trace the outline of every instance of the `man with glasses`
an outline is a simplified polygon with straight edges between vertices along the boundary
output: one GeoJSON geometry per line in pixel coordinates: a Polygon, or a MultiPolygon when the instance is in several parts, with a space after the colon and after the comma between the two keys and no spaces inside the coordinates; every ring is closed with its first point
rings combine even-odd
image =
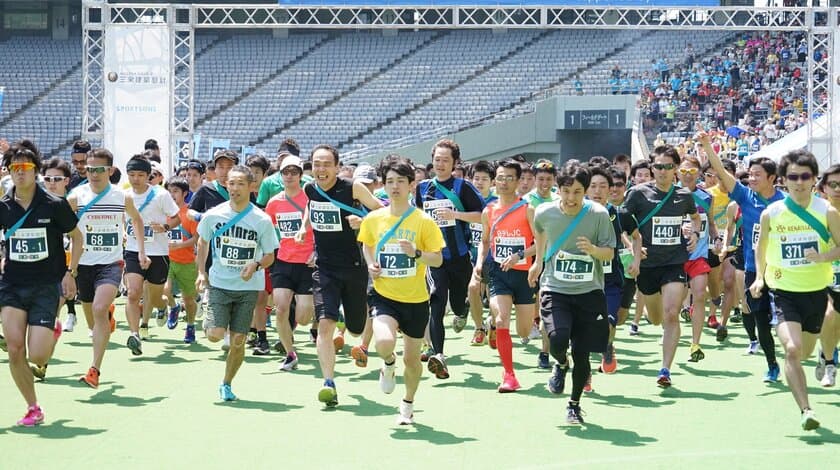
{"type": "Polygon", "coordinates": [[[132,199],[123,192],[112,187],[109,178],[114,170],[112,153],[101,147],[90,152],[87,157],[86,174],[89,181],[75,189],[68,197],[68,202],[79,218],[79,227],[84,237],[84,252],[81,256],[77,277],[78,296],[87,317],[93,319],[93,362],[87,373],[79,379],[94,389],[98,387],[103,358],[113,327],[113,318],[109,323],[109,309],[115,298],[122,276],[125,263],[123,259],[124,231],[124,216],[130,217],[137,244],[138,263],[142,269],[147,269],[152,261],[145,255],[144,232],[144,222],[132,199]]]}
{"type": "Polygon", "coordinates": [[[87,155],[91,148],[90,144],[84,140],[78,140],[74,142],[71,154],[71,162],[75,170],[67,186],[68,193],[76,187],[81,185],[87,183],[87,176],[85,168],[87,164],[87,155]]]}
{"type": "Polygon", "coordinates": [[[758,242],[755,255],[756,266],[755,281],[748,287],[752,296],[759,297],[766,286],[770,288],[771,305],[778,321],[775,331],[785,351],[785,378],[797,404],[801,411],[800,424],[805,431],[817,429],[819,424],[809,403],[806,378],[801,362],[811,356],[821,329],[827,305],[826,287],[834,282],[831,261],[840,259],[840,214],[827,200],[814,196],[813,192],[819,167],[814,156],[805,150],[795,150],[782,157],[779,167],[779,172],[790,194],[782,201],[773,202],[761,215],[758,242]]]}
{"type": "Polygon", "coordinates": [[[635,186],[628,192],[624,207],[637,221],[637,231],[641,233],[643,246],[648,251],[645,260],[636,252],[629,270],[630,275],[637,275],[637,287],[644,296],[649,319],[653,325],[663,325],[662,364],[656,383],[663,388],[671,387],[671,368],[680,337],[679,312],[685,293],[686,274],[683,266],[688,259],[688,254],[695,249],[701,234],[701,223],[691,191],[685,188],[678,188],[675,184],[675,175],[681,160],[676,148],[667,144],[654,148],[651,165],[655,181],[635,186]],[[682,224],[687,215],[691,220],[691,231],[688,238],[683,236],[682,224]]]}
{"type": "Polygon", "coordinates": [[[0,201],[0,225],[4,230],[3,250],[6,256],[3,262],[3,276],[0,280],[0,313],[11,375],[27,404],[27,413],[16,424],[29,427],[42,423],[44,419],[43,411],[38,404],[33,381],[33,373],[28,364],[27,358],[37,365],[45,365],[51,356],[55,344],[56,310],[61,298],[74,297],[76,289],[74,279],[82,248],[82,236],[77,227],[77,218],[65,200],[47,193],[35,182],[41,162],[36,150],[18,144],[12,146],[3,156],[3,166],[9,169],[14,186],[0,201]],[[69,267],[66,262],[63,238],[66,232],[74,242],[69,267]]]}

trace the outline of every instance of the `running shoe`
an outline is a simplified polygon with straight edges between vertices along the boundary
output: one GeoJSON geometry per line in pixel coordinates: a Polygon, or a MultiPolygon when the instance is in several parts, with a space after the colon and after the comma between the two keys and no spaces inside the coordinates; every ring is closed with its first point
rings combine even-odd
{"type": "Polygon", "coordinates": [[[735,307],[733,311],[733,313],[730,319],[733,323],[739,324],[742,323],[743,319],[742,313],[740,309],[741,308],[735,307]]]}
{"type": "Polygon", "coordinates": [[[698,362],[704,359],[705,355],[702,350],[700,346],[696,344],[692,344],[690,348],[690,357],[687,362],[698,362]]]}
{"type": "Polygon", "coordinates": [[[273,344],[273,349],[281,355],[286,355],[286,350],[284,346],[283,345],[282,341],[279,340],[273,344]]]}
{"type": "Polygon", "coordinates": [[[193,325],[187,325],[185,335],[183,341],[186,344],[191,344],[196,342],[195,330],[195,326],[193,325]]]}
{"type": "Polygon", "coordinates": [[[270,310],[267,313],[266,317],[266,321],[265,324],[266,328],[271,328],[272,326],[272,322],[271,320],[272,316],[270,310]]]}
{"type": "Polygon", "coordinates": [[[568,370],[568,365],[560,366],[559,364],[555,363],[552,376],[548,379],[547,386],[550,392],[554,394],[561,394],[564,392],[566,377],[568,370]]]}
{"type": "Polygon", "coordinates": [[[826,366],[824,375],[821,381],[821,385],[824,387],[834,387],[836,379],[836,367],[833,363],[826,366]]]}
{"type": "Polygon", "coordinates": [[[490,348],[494,350],[497,349],[497,332],[495,327],[491,327],[489,331],[488,343],[490,348]]]}
{"type": "Polygon", "coordinates": [[[667,388],[672,385],[669,368],[662,368],[659,373],[657,380],[657,384],[662,388],[667,388]]]}
{"type": "Polygon", "coordinates": [[[336,353],[337,353],[341,352],[345,344],[345,341],[343,333],[340,333],[333,338],[333,342],[336,353]]]}
{"type": "Polygon", "coordinates": [[[639,327],[636,323],[631,323],[630,326],[629,334],[632,336],[638,336],[640,333],[639,327]]]}
{"type": "Polygon", "coordinates": [[[312,343],[316,343],[318,335],[318,330],[316,329],[311,329],[309,330],[310,336],[310,340],[312,343]]]}
{"type": "Polygon", "coordinates": [[[746,351],[746,353],[750,355],[756,355],[759,349],[759,341],[750,341],[750,343],[746,351]]]}
{"type": "Polygon", "coordinates": [[[824,377],[826,366],[826,361],[823,355],[823,352],[821,348],[817,348],[817,356],[818,360],[815,369],[815,377],[817,381],[821,381],[824,377]]]}
{"type": "Polygon", "coordinates": [[[583,392],[588,393],[589,393],[593,392],[592,381],[592,376],[591,371],[588,376],[584,385],[583,392]]]}
{"type": "Polygon", "coordinates": [[[40,380],[44,380],[46,375],[47,367],[47,365],[39,366],[34,364],[30,366],[30,368],[34,377],[40,380]]]}
{"type": "Polygon", "coordinates": [[[509,373],[505,372],[502,383],[498,388],[498,393],[511,393],[520,390],[521,386],[513,373],[509,373]]]}
{"type": "Polygon", "coordinates": [[[616,372],[617,366],[617,360],[615,354],[615,349],[613,344],[609,344],[606,350],[603,355],[601,365],[601,371],[607,374],[612,374],[616,372]]]}
{"type": "Polygon", "coordinates": [[[683,307],[680,312],[680,317],[681,317],[683,321],[687,323],[691,321],[691,313],[689,309],[690,308],[683,307]]]}
{"type": "Polygon", "coordinates": [[[79,378],[79,381],[85,383],[94,389],[98,388],[99,382],[100,372],[94,367],[90,367],[86,375],[79,378]]]}
{"type": "Polygon", "coordinates": [[[446,364],[444,354],[439,353],[429,357],[429,358],[427,367],[429,371],[435,375],[439,379],[448,379],[450,376],[446,364]]]}
{"type": "Polygon", "coordinates": [[[298,358],[295,352],[290,352],[285,358],[278,368],[279,371],[284,371],[289,372],[298,368],[298,358]]]}
{"type": "Polygon", "coordinates": [[[396,368],[394,363],[389,365],[385,364],[384,363],[380,370],[379,381],[379,385],[382,392],[386,394],[389,394],[393,392],[396,386],[395,373],[396,368]]]}
{"type": "Polygon", "coordinates": [[[69,313],[66,318],[63,324],[63,331],[66,332],[73,332],[74,329],[76,324],[77,319],[75,314],[69,313]]]}
{"type": "Polygon", "coordinates": [[[773,383],[778,382],[780,373],[780,369],[778,363],[774,363],[769,367],[767,372],[764,378],[764,383],[773,383]]]}
{"type": "Polygon", "coordinates": [[[223,401],[233,401],[237,400],[236,395],[232,392],[231,385],[223,383],[219,388],[220,399],[223,401]]]}
{"type": "Polygon", "coordinates": [[[17,426],[31,427],[35,426],[44,422],[44,414],[41,408],[37,404],[28,407],[27,412],[24,417],[17,421],[17,426]]]}
{"type": "Polygon", "coordinates": [[[540,339],[542,336],[539,326],[536,323],[532,325],[532,328],[529,334],[528,338],[532,340],[540,339]]]}
{"type": "Polygon", "coordinates": [[[258,335],[256,331],[249,331],[249,332],[247,336],[246,345],[249,349],[255,347],[259,340],[259,339],[258,335]]]}
{"type": "Polygon", "coordinates": [[[267,340],[258,341],[253,350],[253,356],[266,356],[270,354],[270,348],[269,344],[267,340]]]}
{"type": "Polygon", "coordinates": [[[115,307],[112,303],[109,309],[109,315],[110,333],[114,333],[116,329],[116,322],[114,314],[115,307]]]}
{"type": "Polygon", "coordinates": [[[455,333],[460,333],[464,329],[467,322],[467,318],[457,315],[453,315],[452,326],[455,333]]]}
{"type": "Polygon", "coordinates": [[[148,340],[149,338],[149,329],[148,325],[141,325],[139,329],[139,336],[141,340],[148,340]]]}
{"type": "Polygon", "coordinates": [[[365,347],[360,345],[361,346],[354,346],[351,350],[351,356],[355,361],[355,365],[362,368],[366,367],[368,362],[368,352],[365,347]]]}
{"type": "Polygon", "coordinates": [[[719,325],[719,323],[715,315],[713,315],[708,318],[707,322],[707,326],[712,329],[716,329],[719,325]]]}
{"type": "Polygon", "coordinates": [[[56,317],[53,328],[53,336],[55,341],[58,341],[63,331],[61,322],[60,322],[58,318],[56,317]]]}
{"type": "Polygon", "coordinates": [[[325,381],[324,385],[320,390],[318,394],[318,400],[323,403],[328,407],[334,407],[338,405],[338,401],[336,388],[332,381],[325,381]]]}
{"type": "Polygon", "coordinates": [[[180,311],[180,305],[176,303],[176,305],[171,308],[169,312],[166,325],[168,329],[172,330],[176,328],[178,324],[178,318],[180,311]]]}
{"type": "Polygon", "coordinates": [[[809,408],[802,411],[801,418],[801,423],[802,429],[807,431],[814,430],[818,428],[820,424],[816,418],[815,414],[813,410],[809,408]]]}
{"type": "Polygon", "coordinates": [[[470,344],[472,346],[482,346],[486,339],[486,330],[482,328],[477,328],[474,333],[473,338],[470,344]]]}
{"type": "Polygon", "coordinates": [[[157,326],[160,327],[164,326],[166,322],[166,313],[163,311],[165,310],[155,309],[153,314],[156,321],[157,326]]]}
{"type": "Polygon", "coordinates": [[[522,345],[526,345],[529,344],[530,340],[528,336],[524,336],[519,338],[522,345]]]}
{"type": "Polygon", "coordinates": [[[716,334],[716,340],[719,342],[724,342],[728,336],[728,330],[726,326],[720,325],[717,327],[716,334]]]}
{"type": "Polygon", "coordinates": [[[224,335],[222,349],[225,352],[230,350],[230,335],[229,331],[226,331],[224,335]]]}
{"type": "Polygon", "coordinates": [[[538,368],[543,369],[550,369],[551,367],[549,358],[549,354],[546,352],[540,352],[538,355],[538,368]]]}
{"type": "Polygon", "coordinates": [[[0,350],[4,351],[2,352],[7,352],[7,343],[3,335],[0,335],[0,350]]]}
{"type": "Polygon", "coordinates": [[[428,361],[430,357],[434,356],[435,353],[433,348],[429,345],[425,345],[421,353],[421,362],[426,362],[428,361]]]}
{"type": "Polygon", "coordinates": [[[584,424],[583,413],[579,405],[575,405],[569,404],[567,407],[567,416],[566,420],[568,424],[577,425],[584,424]]]}
{"type": "Polygon", "coordinates": [[[413,415],[413,403],[408,403],[403,400],[400,404],[399,411],[396,421],[396,425],[409,425],[414,424],[413,415]]]}
{"type": "Polygon", "coordinates": [[[128,338],[126,345],[130,350],[133,355],[136,356],[142,355],[142,344],[140,338],[135,334],[131,334],[128,338]]]}

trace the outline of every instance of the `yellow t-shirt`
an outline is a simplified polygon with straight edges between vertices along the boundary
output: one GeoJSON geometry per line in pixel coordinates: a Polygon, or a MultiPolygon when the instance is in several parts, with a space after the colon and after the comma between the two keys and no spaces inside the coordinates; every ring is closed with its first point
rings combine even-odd
{"type": "MultiPolygon", "coordinates": [[[[765,209],[768,216],[770,229],[766,255],[765,281],[769,288],[792,292],[812,292],[822,290],[833,283],[833,275],[831,263],[813,263],[807,260],[804,251],[811,247],[821,254],[829,251],[834,245],[833,241],[826,242],[806,223],[787,208],[783,200],[773,203],[765,209]]],[[[823,199],[812,197],[807,211],[822,224],[827,227],[828,202],[823,199]]]]}
{"type": "Polygon", "coordinates": [[[722,233],[726,225],[726,210],[730,201],[728,194],[720,189],[719,185],[716,185],[711,188],[707,189],[707,191],[713,198],[711,210],[715,225],[718,231],[722,233]]]}
{"type": "MultiPolygon", "coordinates": [[[[446,245],[441,231],[433,219],[423,211],[415,209],[400,225],[395,232],[385,243],[377,259],[382,269],[381,275],[373,281],[374,290],[385,298],[404,303],[420,303],[430,299],[426,284],[426,265],[401,252],[397,239],[408,239],[421,251],[434,252],[441,251],[446,245]]],[[[391,215],[389,207],[384,207],[368,214],[363,220],[359,230],[358,239],[363,244],[374,248],[389,229],[396,224],[400,217],[391,215]]]]}

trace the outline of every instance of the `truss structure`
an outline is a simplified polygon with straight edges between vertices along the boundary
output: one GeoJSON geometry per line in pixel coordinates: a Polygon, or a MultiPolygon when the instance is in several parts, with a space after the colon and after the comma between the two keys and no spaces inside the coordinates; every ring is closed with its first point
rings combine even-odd
{"type": "Polygon", "coordinates": [[[833,110],[840,109],[840,86],[831,60],[815,60],[815,52],[819,50],[831,57],[840,57],[840,46],[834,37],[838,27],[839,8],[711,7],[507,6],[312,6],[247,5],[110,4],[93,0],[83,3],[84,86],[83,137],[101,140],[103,121],[103,66],[105,42],[105,24],[136,24],[140,26],[150,21],[165,22],[171,29],[173,58],[172,137],[190,139],[194,124],[194,30],[199,29],[408,29],[460,29],[464,28],[545,29],[573,28],[582,29],[713,30],[740,31],[802,31],[807,33],[809,46],[807,107],[808,111],[809,150],[831,157],[829,161],[840,161],[840,144],[833,139],[833,110]],[[829,116],[822,124],[815,123],[815,116],[829,116]]]}

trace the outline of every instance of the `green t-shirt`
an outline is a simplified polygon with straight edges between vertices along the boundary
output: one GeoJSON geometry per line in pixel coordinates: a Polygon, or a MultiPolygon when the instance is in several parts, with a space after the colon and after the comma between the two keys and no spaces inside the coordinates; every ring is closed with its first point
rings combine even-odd
{"type": "MultiPolygon", "coordinates": [[[[264,208],[270,199],[284,190],[284,186],[281,173],[277,172],[265,178],[262,182],[259,189],[256,204],[264,208]]],[[[313,179],[311,176],[303,175],[301,182],[301,187],[313,179]]]]}

